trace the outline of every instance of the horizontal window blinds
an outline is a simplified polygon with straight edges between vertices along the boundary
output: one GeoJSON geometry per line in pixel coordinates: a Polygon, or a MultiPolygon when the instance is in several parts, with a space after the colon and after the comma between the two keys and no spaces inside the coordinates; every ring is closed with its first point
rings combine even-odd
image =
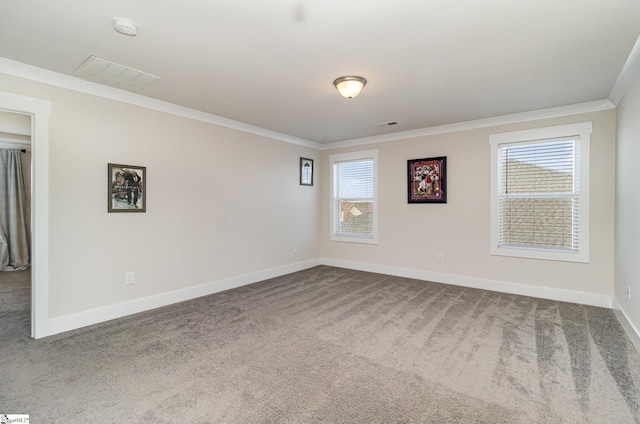
{"type": "Polygon", "coordinates": [[[360,160],[336,162],[333,167],[334,177],[332,209],[334,226],[333,231],[335,236],[373,238],[373,225],[374,167],[373,160],[360,160]]]}
{"type": "Polygon", "coordinates": [[[579,211],[578,162],[578,152],[576,138],[500,145],[499,218],[499,245],[502,246],[577,251],[579,243],[578,218],[579,211]]]}

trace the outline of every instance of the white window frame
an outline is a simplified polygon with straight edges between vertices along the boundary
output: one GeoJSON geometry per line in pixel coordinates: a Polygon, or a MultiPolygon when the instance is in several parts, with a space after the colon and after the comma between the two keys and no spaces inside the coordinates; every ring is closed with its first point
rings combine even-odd
{"type": "Polygon", "coordinates": [[[374,244],[378,244],[378,199],[377,195],[378,181],[378,149],[360,151],[330,155],[329,158],[330,174],[330,203],[329,207],[330,217],[330,240],[335,241],[355,243],[374,244]],[[373,205],[372,211],[373,215],[372,237],[344,236],[337,235],[335,229],[340,222],[336,223],[336,215],[334,212],[335,201],[337,200],[335,191],[334,170],[334,165],[339,162],[354,161],[360,160],[373,160],[373,197],[372,201],[373,205]]]}
{"type": "Polygon", "coordinates": [[[511,132],[490,135],[491,155],[491,161],[490,202],[491,206],[490,245],[490,254],[504,256],[585,263],[589,263],[589,184],[590,162],[590,138],[592,131],[592,122],[578,123],[511,132]],[[500,155],[500,147],[509,144],[547,140],[567,137],[576,137],[576,147],[579,151],[579,167],[579,171],[578,225],[579,231],[577,252],[552,249],[499,246],[499,201],[501,166],[500,155]]]}

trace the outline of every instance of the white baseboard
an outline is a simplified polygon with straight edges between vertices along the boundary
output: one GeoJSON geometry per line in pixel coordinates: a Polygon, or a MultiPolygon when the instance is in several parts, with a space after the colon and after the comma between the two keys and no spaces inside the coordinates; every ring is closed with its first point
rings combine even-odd
{"type": "Polygon", "coordinates": [[[608,308],[612,308],[612,300],[616,306],[616,314],[636,347],[640,352],[640,333],[628,320],[620,305],[610,296],[598,294],[521,284],[412,269],[329,258],[309,260],[201,285],[112,305],[49,319],[49,336],[137,313],[235,288],[310,268],[319,265],[325,265],[435,282],[501,292],[608,308]]]}
{"type": "Polygon", "coordinates": [[[450,274],[439,273],[427,271],[351,261],[329,258],[322,258],[320,262],[325,265],[370,272],[448,284],[527,296],[608,308],[612,308],[612,297],[605,295],[545,287],[536,286],[450,274]]]}
{"type": "Polygon", "coordinates": [[[625,331],[638,352],[640,352],[640,330],[630,321],[626,312],[622,306],[614,296],[613,301],[613,310],[625,331]]]}
{"type": "Polygon", "coordinates": [[[196,298],[235,288],[310,268],[321,264],[319,259],[312,259],[266,270],[192,287],[156,295],[108,306],[49,319],[49,336],[110,320],[196,298]]]}

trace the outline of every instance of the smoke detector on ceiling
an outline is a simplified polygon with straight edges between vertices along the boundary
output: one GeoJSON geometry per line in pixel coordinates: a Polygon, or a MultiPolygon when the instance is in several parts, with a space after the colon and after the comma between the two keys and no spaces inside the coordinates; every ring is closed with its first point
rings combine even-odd
{"type": "Polygon", "coordinates": [[[113,22],[114,28],[118,33],[128,36],[137,36],[137,27],[135,23],[131,20],[126,18],[120,17],[116,17],[113,22]]]}

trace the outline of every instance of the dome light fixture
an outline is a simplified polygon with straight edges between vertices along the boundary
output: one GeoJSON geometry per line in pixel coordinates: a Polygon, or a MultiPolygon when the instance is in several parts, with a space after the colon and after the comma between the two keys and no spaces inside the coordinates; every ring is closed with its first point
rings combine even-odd
{"type": "Polygon", "coordinates": [[[358,96],[368,81],[364,78],[359,76],[344,76],[336,79],[333,83],[334,85],[342,96],[350,99],[358,96]]]}
{"type": "Polygon", "coordinates": [[[126,36],[137,36],[137,27],[135,23],[131,20],[126,18],[120,17],[116,17],[113,21],[114,28],[117,32],[126,36]]]}

